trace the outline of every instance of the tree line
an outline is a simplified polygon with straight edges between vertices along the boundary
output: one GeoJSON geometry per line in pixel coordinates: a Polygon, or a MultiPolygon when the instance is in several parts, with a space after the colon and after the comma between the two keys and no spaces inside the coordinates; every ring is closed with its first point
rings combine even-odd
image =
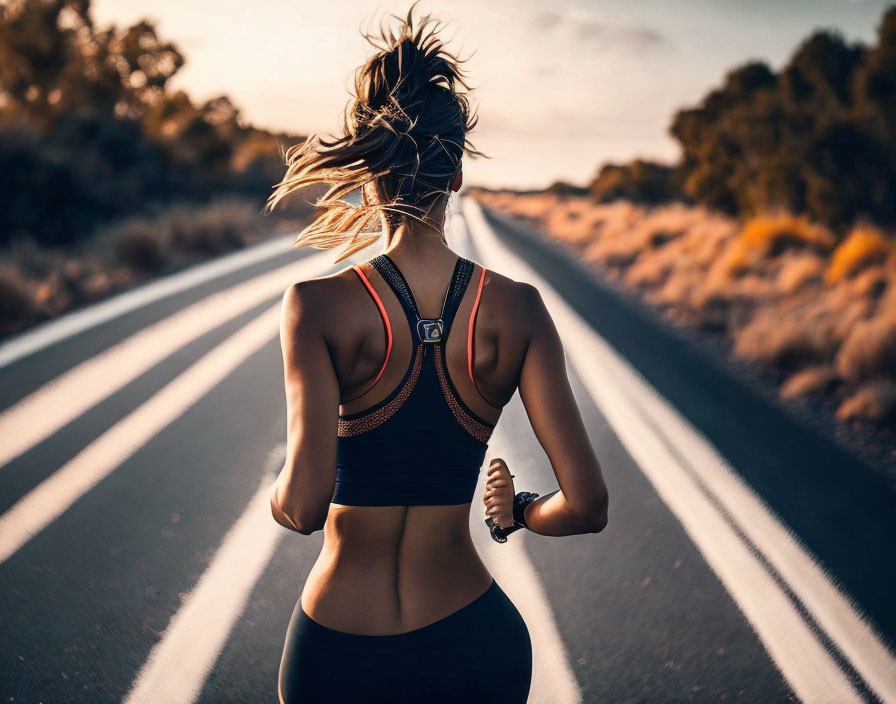
{"type": "Polygon", "coordinates": [[[51,245],[69,245],[86,237],[97,225],[120,216],[147,211],[172,200],[201,202],[223,195],[244,195],[259,198],[259,210],[272,185],[282,177],[283,165],[279,147],[305,139],[300,136],[265,131],[246,124],[229,98],[223,95],[197,104],[182,90],[170,91],[169,82],[186,61],[178,46],[161,38],[151,22],[141,21],[129,27],[99,27],[92,21],[89,0],[0,0],[0,246],[19,238],[30,238],[51,245]]]}
{"type": "Polygon", "coordinates": [[[761,61],[751,61],[728,71],[721,86],[708,92],[697,105],[678,110],[668,130],[681,146],[682,160],[670,166],[638,159],[625,164],[606,164],[599,169],[588,188],[601,201],[622,197],[646,203],[681,198],[744,217],[775,209],[804,214],[834,227],[845,227],[862,218],[884,224],[896,224],[896,6],[890,6],[879,21],[876,44],[848,43],[834,30],[817,31],[799,45],[778,73],[761,61]]]}

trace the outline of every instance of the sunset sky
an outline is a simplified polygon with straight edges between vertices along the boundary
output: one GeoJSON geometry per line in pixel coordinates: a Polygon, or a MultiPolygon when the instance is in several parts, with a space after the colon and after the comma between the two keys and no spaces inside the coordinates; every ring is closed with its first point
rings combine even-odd
{"type": "MultiPolygon", "coordinates": [[[[585,184],[601,163],[640,156],[667,162],[677,159],[678,149],[666,132],[675,108],[693,104],[734,65],[759,57],[779,69],[799,42],[817,28],[835,28],[850,41],[872,42],[888,0],[612,0],[581,2],[562,0],[422,0],[416,14],[432,13],[448,22],[441,34],[462,57],[475,53],[466,64],[481,122],[469,139],[493,159],[465,159],[465,181],[495,186],[543,187],[559,179],[585,184]]],[[[251,3],[219,0],[93,0],[93,16],[99,24],[127,25],[145,17],[156,21],[161,37],[175,42],[186,54],[187,64],[173,81],[199,101],[226,92],[241,109],[244,118],[259,126],[302,133],[337,133],[353,71],[374,50],[360,36],[359,28],[372,28],[388,13],[405,14],[411,2],[255,0],[251,3]]]]}

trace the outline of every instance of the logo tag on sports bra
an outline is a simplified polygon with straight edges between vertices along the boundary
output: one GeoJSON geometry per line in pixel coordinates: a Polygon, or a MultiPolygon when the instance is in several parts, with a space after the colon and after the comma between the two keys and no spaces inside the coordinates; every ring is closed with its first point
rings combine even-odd
{"type": "Polygon", "coordinates": [[[421,319],[417,321],[417,333],[422,342],[436,342],[441,340],[443,331],[443,321],[440,317],[439,319],[421,319]]]}

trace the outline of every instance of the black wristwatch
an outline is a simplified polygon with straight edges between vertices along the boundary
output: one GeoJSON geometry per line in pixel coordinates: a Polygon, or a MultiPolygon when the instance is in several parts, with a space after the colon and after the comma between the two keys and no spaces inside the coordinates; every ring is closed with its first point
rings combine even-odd
{"type": "Polygon", "coordinates": [[[507,536],[511,533],[522,528],[528,528],[525,518],[525,508],[540,495],[534,492],[518,492],[515,496],[513,502],[512,513],[514,524],[505,528],[498,525],[491,516],[485,519],[485,523],[489,527],[492,538],[497,542],[502,543],[507,542],[507,536]]]}

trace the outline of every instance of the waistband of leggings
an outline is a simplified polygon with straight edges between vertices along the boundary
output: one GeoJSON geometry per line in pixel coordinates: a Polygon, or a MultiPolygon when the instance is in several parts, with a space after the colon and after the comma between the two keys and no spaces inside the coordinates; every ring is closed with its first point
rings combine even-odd
{"type": "Polygon", "coordinates": [[[437,630],[462,617],[485,602],[504,592],[493,577],[490,585],[483,593],[461,608],[434,622],[413,630],[401,633],[391,634],[357,634],[330,628],[316,621],[306,613],[299,600],[300,617],[305,622],[306,626],[322,633],[326,633],[332,637],[361,642],[378,642],[382,643],[413,639],[437,630]]]}

